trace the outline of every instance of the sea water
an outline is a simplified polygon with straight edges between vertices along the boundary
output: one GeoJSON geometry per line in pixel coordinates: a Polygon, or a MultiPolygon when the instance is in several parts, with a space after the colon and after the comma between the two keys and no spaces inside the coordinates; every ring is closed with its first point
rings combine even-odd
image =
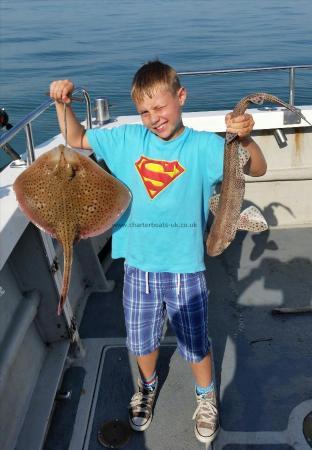
{"type": "MultiPolygon", "coordinates": [[[[116,116],[136,113],[129,94],[132,76],[142,63],[158,58],[181,71],[308,64],[312,64],[312,0],[191,0],[133,0],[110,1],[104,0],[0,0],[0,62],[1,66],[0,107],[5,108],[13,125],[29,112],[45,101],[50,82],[55,79],[68,78],[88,90],[93,100],[97,97],[106,96],[112,105],[111,115],[116,116]]],[[[182,77],[182,81],[189,91],[185,111],[231,109],[242,96],[254,91],[267,91],[288,100],[288,71],[246,74],[218,75],[203,77],[182,77]]],[[[35,122],[33,131],[36,145],[59,133],[54,107],[35,122]]],[[[297,70],[295,104],[312,104],[311,70],[297,70]]],[[[10,143],[20,154],[25,151],[25,137],[21,134],[10,143]]],[[[82,106],[74,105],[80,119],[84,119],[84,110],[82,106]]],[[[4,152],[0,152],[0,166],[9,161],[4,152]]]]}

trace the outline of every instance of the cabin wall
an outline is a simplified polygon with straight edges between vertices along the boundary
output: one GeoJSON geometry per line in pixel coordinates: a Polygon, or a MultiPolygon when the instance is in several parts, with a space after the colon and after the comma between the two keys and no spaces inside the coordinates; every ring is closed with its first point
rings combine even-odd
{"type": "Polygon", "coordinates": [[[263,151],[267,162],[267,174],[260,178],[250,177],[246,177],[246,185],[245,202],[254,204],[261,209],[270,227],[275,227],[279,228],[305,226],[312,225],[312,134],[305,129],[298,128],[284,130],[288,143],[287,147],[280,149],[277,144],[272,132],[270,130],[259,132],[255,132],[254,138],[263,151]]]}
{"type": "MultiPolygon", "coordinates": [[[[260,146],[266,158],[268,166],[268,170],[266,178],[272,177],[275,172],[276,176],[280,171],[294,171],[293,173],[289,173],[288,177],[291,178],[294,172],[299,170],[306,174],[308,170],[312,178],[312,136],[310,128],[289,128],[283,130],[287,139],[287,147],[279,148],[272,130],[255,131],[253,134],[255,140],[260,146]]],[[[286,174],[284,178],[288,178],[286,174]]],[[[297,178],[301,178],[299,174],[297,178]]]]}
{"type": "Polygon", "coordinates": [[[64,320],[56,317],[56,309],[58,298],[56,289],[45,254],[39,231],[32,225],[28,225],[7,261],[0,272],[1,297],[0,302],[0,444],[1,450],[13,450],[28,410],[45,360],[50,351],[48,343],[61,339],[68,339],[68,335],[64,320]]]}
{"type": "Polygon", "coordinates": [[[25,297],[9,261],[0,272],[0,283],[2,295],[0,301],[0,417],[0,450],[12,450],[20,430],[42,366],[47,350],[37,327],[34,322],[22,328],[23,316],[27,316],[27,311],[23,314],[24,309],[29,298],[25,297]],[[19,343],[14,343],[15,339],[19,339],[19,343]]]}
{"type": "Polygon", "coordinates": [[[47,343],[51,343],[60,339],[68,338],[67,328],[64,319],[56,314],[59,299],[57,287],[52,276],[53,270],[46,255],[44,246],[40,232],[34,225],[29,224],[14,248],[9,258],[8,262],[14,272],[18,284],[23,292],[27,292],[36,289],[40,295],[40,304],[38,308],[38,313],[36,317],[36,323],[41,334],[43,341],[47,343]]]}
{"type": "Polygon", "coordinates": [[[8,374],[7,382],[4,388],[4,392],[1,392],[0,413],[0,446],[1,450],[12,450],[15,446],[19,434],[29,407],[33,393],[35,389],[41,369],[47,354],[47,349],[38,333],[36,326],[33,323],[29,328],[12,366],[8,374]]]}
{"type": "Polygon", "coordinates": [[[312,194],[312,180],[296,180],[292,181],[275,181],[259,183],[250,183],[246,185],[245,201],[245,205],[248,206],[252,204],[260,208],[270,228],[282,228],[308,226],[312,226],[312,204],[311,200],[312,194]]]}
{"type": "MultiPolygon", "coordinates": [[[[64,316],[57,316],[57,307],[63,272],[63,250],[54,239],[49,245],[49,250],[52,254],[54,263],[52,268],[47,253],[48,249],[40,231],[33,224],[28,224],[0,272],[0,450],[13,450],[18,440],[19,448],[23,448],[23,437],[21,431],[30,420],[38,406],[38,386],[48,384],[42,394],[44,398],[40,402],[46,404],[40,426],[35,435],[43,436],[53,402],[55,393],[63,371],[64,359],[63,346],[60,352],[59,342],[69,343],[69,335],[64,316]],[[45,368],[54,360],[53,367],[60,367],[53,378],[48,380],[49,374],[45,368]],[[47,378],[43,382],[42,377],[47,378]]],[[[76,317],[81,317],[89,292],[94,289],[106,291],[114,287],[106,278],[97,255],[110,238],[110,230],[95,239],[83,240],[74,246],[74,257],[69,294],[70,305],[76,317]]]]}

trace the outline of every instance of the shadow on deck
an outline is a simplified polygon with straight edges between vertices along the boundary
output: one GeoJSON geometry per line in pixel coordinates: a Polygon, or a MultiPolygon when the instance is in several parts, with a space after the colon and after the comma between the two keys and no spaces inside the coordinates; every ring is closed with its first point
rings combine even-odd
{"type": "MultiPolygon", "coordinates": [[[[311,343],[311,314],[274,316],[270,313],[274,307],[294,307],[311,305],[312,293],[312,228],[301,228],[269,231],[258,235],[239,233],[233,245],[219,257],[207,259],[207,280],[210,292],[209,309],[209,326],[214,355],[216,384],[218,388],[221,408],[221,432],[212,447],[216,450],[285,450],[310,448],[303,434],[303,419],[312,410],[311,343]]],[[[97,432],[103,421],[115,419],[127,420],[127,406],[135,387],[137,375],[134,359],[128,355],[125,345],[125,329],[122,310],[122,291],[123,261],[117,260],[111,266],[107,276],[116,281],[116,289],[110,293],[93,293],[89,298],[80,328],[80,334],[88,350],[86,359],[76,363],[69,370],[81,370],[68,376],[67,385],[81,383],[78,392],[83,399],[69,411],[62,408],[55,414],[44,450],[79,450],[99,450],[103,447],[97,442],[97,432]]],[[[194,387],[190,368],[176,352],[173,333],[168,325],[162,346],[159,364],[161,387],[155,409],[153,423],[145,433],[133,433],[129,443],[124,446],[125,450],[186,450],[206,448],[194,438],[192,416],[195,408],[194,387]]]]}

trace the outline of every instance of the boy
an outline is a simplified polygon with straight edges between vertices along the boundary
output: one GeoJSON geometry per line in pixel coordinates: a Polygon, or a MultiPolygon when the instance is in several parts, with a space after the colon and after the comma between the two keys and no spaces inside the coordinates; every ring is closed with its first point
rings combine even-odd
{"type": "MultiPolygon", "coordinates": [[[[74,88],[72,81],[62,80],[51,82],[50,94],[56,101],[56,108],[61,129],[64,134],[64,113],[63,102],[69,104],[67,115],[67,141],[72,147],[92,148],[99,159],[104,159],[113,174],[130,188],[133,195],[132,203],[113,231],[113,258],[125,257],[125,271],[123,301],[127,335],[127,346],[136,356],[139,370],[138,391],[132,398],[129,407],[129,421],[133,430],[144,431],[151,423],[157,386],[156,365],[164,320],[166,311],[176,335],[178,348],[183,357],[190,363],[195,380],[197,407],[194,415],[196,436],[199,441],[208,444],[213,441],[218,431],[219,425],[216,397],[212,377],[212,364],[209,346],[207,323],[207,291],[204,275],[204,255],[203,236],[208,214],[209,199],[216,183],[222,179],[224,139],[213,133],[196,131],[185,127],[182,120],[182,109],[187,95],[174,69],[158,61],[153,61],[142,66],[134,76],[131,95],[144,125],[127,125],[107,130],[94,129],[86,131],[73,114],[70,105],[70,96],[74,88]]],[[[254,124],[252,115],[246,114],[233,119],[229,113],[225,118],[228,131],[240,137],[241,145],[249,151],[251,157],[245,171],[252,176],[262,176],[266,170],[266,163],[259,146],[249,137],[254,124]]]]}

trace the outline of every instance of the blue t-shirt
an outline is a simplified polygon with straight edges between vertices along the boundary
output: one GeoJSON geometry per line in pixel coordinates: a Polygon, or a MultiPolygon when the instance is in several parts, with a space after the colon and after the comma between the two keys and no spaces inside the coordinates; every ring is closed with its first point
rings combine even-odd
{"type": "Polygon", "coordinates": [[[224,140],[216,134],[204,131],[200,132],[187,127],[178,137],[168,141],[162,140],[142,125],[126,125],[110,129],[92,129],[87,131],[87,138],[98,159],[103,159],[115,177],[125,184],[132,193],[133,198],[126,212],[113,227],[113,235],[112,258],[124,257],[129,265],[150,272],[194,273],[198,271],[205,270],[203,236],[209,212],[209,200],[216,183],[222,179],[223,169],[224,140]]]}

